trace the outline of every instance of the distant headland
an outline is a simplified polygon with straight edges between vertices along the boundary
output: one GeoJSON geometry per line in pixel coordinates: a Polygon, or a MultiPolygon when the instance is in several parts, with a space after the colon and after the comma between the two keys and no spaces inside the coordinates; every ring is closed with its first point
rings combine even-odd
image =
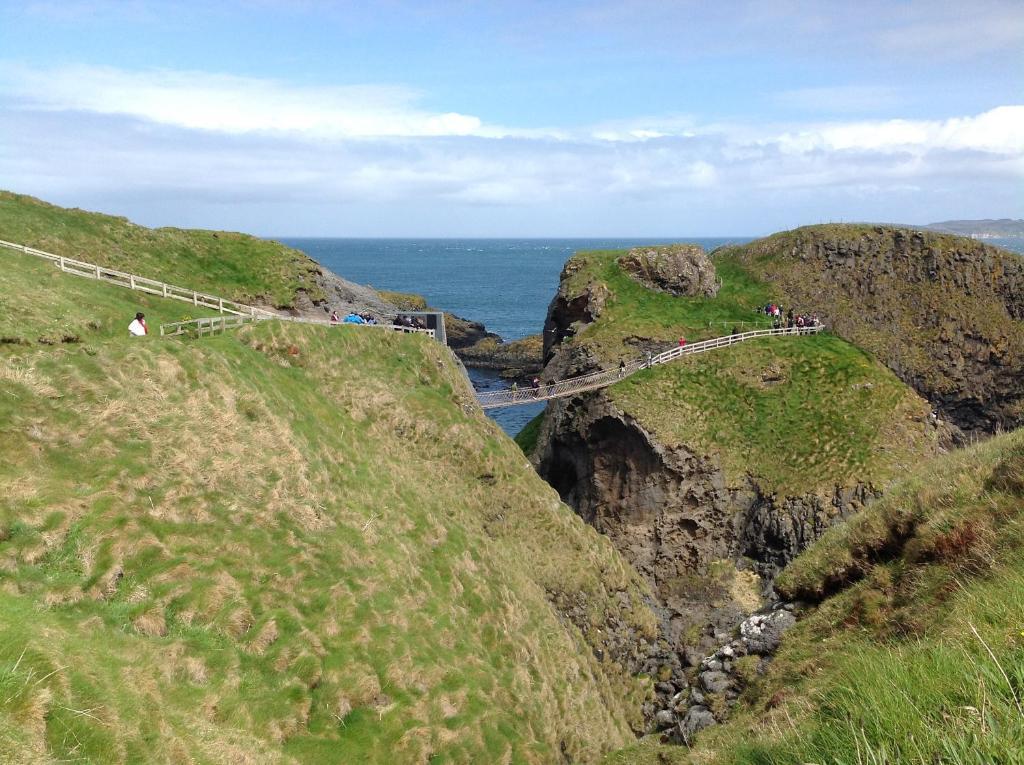
{"type": "Polygon", "coordinates": [[[1024,238],[1024,219],[1004,219],[958,220],[952,220],[927,224],[926,228],[969,237],[977,239],[1011,238],[1024,238]]]}

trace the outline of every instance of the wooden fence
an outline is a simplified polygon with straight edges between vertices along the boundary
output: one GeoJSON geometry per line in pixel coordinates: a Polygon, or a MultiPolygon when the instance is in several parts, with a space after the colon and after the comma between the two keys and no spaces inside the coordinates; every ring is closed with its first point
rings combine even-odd
{"type": "MultiPolygon", "coordinates": [[[[201,308],[211,309],[230,316],[201,318],[160,325],[160,336],[172,336],[192,333],[201,336],[236,328],[254,321],[274,319],[320,325],[338,325],[330,320],[288,316],[205,293],[40,250],[0,239],[0,246],[25,254],[35,256],[53,262],[62,272],[102,281],[126,288],[166,298],[180,300],[201,308]]],[[[373,327],[402,332],[425,334],[433,339],[436,335],[435,330],[381,324],[373,325],[348,325],[373,327]]]]}
{"type": "Polygon", "coordinates": [[[388,324],[349,324],[327,320],[266,314],[254,316],[222,316],[206,317],[171,323],[160,324],[160,336],[192,335],[200,337],[237,328],[249,323],[270,320],[276,320],[323,326],[352,326],[406,333],[424,334],[431,338],[435,337],[435,330],[405,327],[388,324]]]}
{"type": "Polygon", "coordinates": [[[221,313],[257,317],[264,316],[268,318],[277,317],[272,312],[216,296],[75,259],[62,256],[10,242],[0,240],[0,246],[51,261],[63,272],[83,277],[102,281],[126,288],[170,299],[179,300],[200,307],[215,310],[221,313]]]}

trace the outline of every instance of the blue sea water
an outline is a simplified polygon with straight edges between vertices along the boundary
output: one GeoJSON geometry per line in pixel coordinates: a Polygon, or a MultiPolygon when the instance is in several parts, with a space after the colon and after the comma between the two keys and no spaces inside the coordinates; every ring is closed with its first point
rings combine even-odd
{"type": "MultiPolygon", "coordinates": [[[[285,238],[281,241],[305,252],[331,270],[349,280],[382,289],[416,293],[424,296],[432,306],[483,323],[506,340],[513,340],[542,331],[547,308],[557,288],[562,265],[575,251],[601,249],[626,249],[633,246],[671,242],[693,242],[710,250],[723,244],[748,242],[750,237],[698,238],[680,236],[671,238],[573,239],[407,239],[285,238]]],[[[512,436],[543,408],[543,403],[491,411],[492,417],[512,436]]],[[[481,390],[505,387],[506,383],[488,370],[469,370],[474,385],[481,390]]],[[[1024,252],[1024,239],[987,240],[1017,252],[1024,252]]]]}
{"type": "MultiPolygon", "coordinates": [[[[683,241],[699,244],[709,250],[722,244],[749,242],[749,237],[721,238],[678,237],[665,239],[393,239],[314,238],[283,238],[284,243],[301,250],[332,271],[349,280],[382,289],[422,294],[430,305],[468,319],[484,323],[488,329],[509,341],[542,331],[547,308],[556,291],[562,266],[575,251],[602,249],[624,249],[640,245],[683,241]]],[[[543,403],[491,411],[491,415],[511,436],[543,409],[543,403]]],[[[470,369],[470,377],[479,391],[508,385],[492,371],[470,369]]]]}

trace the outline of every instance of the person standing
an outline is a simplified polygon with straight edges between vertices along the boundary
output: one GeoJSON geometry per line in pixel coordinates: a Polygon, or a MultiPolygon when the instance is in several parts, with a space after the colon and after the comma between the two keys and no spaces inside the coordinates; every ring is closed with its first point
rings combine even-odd
{"type": "Polygon", "coordinates": [[[685,347],[687,342],[685,338],[681,336],[679,339],[678,343],[679,347],[685,347]]]}
{"type": "Polygon", "coordinates": [[[624,360],[620,360],[618,371],[618,375],[619,379],[624,378],[626,373],[626,366],[624,360]]]}
{"type": "Polygon", "coordinates": [[[141,312],[137,312],[133,321],[129,324],[128,329],[131,336],[144,336],[148,334],[148,328],[145,321],[145,315],[141,312]]]}

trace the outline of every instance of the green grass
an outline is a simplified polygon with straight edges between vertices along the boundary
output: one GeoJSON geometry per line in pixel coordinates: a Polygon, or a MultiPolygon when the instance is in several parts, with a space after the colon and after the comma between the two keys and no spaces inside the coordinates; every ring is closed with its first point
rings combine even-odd
{"type": "Polygon", "coordinates": [[[84,278],[61,273],[51,262],[0,248],[0,343],[36,344],[87,343],[99,340],[128,337],[127,327],[138,311],[145,313],[151,335],[159,333],[159,324],[212,315],[216,312],[179,301],[166,299],[127,289],[113,287],[97,290],[94,282],[84,278]]]}
{"type": "MultiPolygon", "coordinates": [[[[751,475],[765,494],[796,495],[815,493],[831,496],[835,489],[860,483],[878,488],[937,449],[935,433],[926,423],[929,406],[870,355],[833,335],[759,340],[694,356],[641,372],[607,390],[611,400],[665,445],[687,447],[717,458],[734,487],[751,475]]],[[[621,252],[589,252],[575,256],[562,292],[571,298],[593,286],[606,288],[609,296],[599,317],[567,342],[584,347],[606,365],[639,355],[636,338],[670,347],[682,336],[693,341],[769,324],[756,310],[779,297],[774,284],[756,279],[731,250],[717,252],[712,259],[722,286],[714,298],[679,298],[643,287],[616,264],[621,252]]]]}
{"type": "Polygon", "coordinates": [[[639,355],[622,342],[628,337],[642,337],[674,345],[682,335],[691,341],[729,334],[733,327],[749,329],[771,325],[766,316],[757,314],[757,309],[772,301],[774,294],[770,286],[753,279],[734,259],[716,255],[712,260],[723,285],[715,298],[693,297],[676,297],[646,288],[621,269],[616,262],[623,251],[594,251],[576,254],[571,261],[579,269],[564,283],[563,290],[569,296],[581,294],[591,284],[604,285],[610,292],[610,297],[599,319],[567,342],[584,344],[605,361],[616,360],[624,355],[629,358],[639,355]]]}
{"type": "Polygon", "coordinates": [[[238,233],[167,228],[151,229],[131,223],[127,219],[51,205],[31,197],[0,191],[0,238],[47,251],[247,303],[260,303],[282,308],[293,307],[300,291],[316,302],[325,296],[315,281],[321,268],[305,254],[281,244],[238,233]]]}
{"type": "Polygon", "coordinates": [[[1018,431],[918,467],[883,498],[843,526],[836,527],[786,569],[778,585],[785,593],[823,601],[789,633],[768,672],[746,689],[738,712],[728,724],[704,731],[684,758],[651,742],[610,758],[609,762],[653,763],[671,761],[726,765],[784,765],[804,763],[931,764],[1018,763],[1024,748],[1024,433],[1018,431]]]}
{"type": "Polygon", "coordinates": [[[530,456],[536,447],[540,432],[544,419],[544,412],[542,412],[530,420],[520,431],[515,437],[515,441],[526,455],[530,456]]]}
{"type": "MultiPolygon", "coordinates": [[[[1021,267],[1021,256],[968,238],[928,231],[922,233],[920,258],[890,254],[899,252],[898,229],[860,224],[805,226],[723,251],[721,257],[736,261],[759,279],[772,284],[786,302],[803,305],[830,317],[834,332],[874,355],[920,390],[957,401],[966,409],[991,407],[990,391],[964,392],[963,368],[992,356],[991,370],[968,372],[982,378],[995,374],[1000,381],[988,387],[1005,389],[1024,356],[1024,323],[1013,317],[1002,274],[1021,267]],[[921,261],[934,256],[939,265],[936,278],[930,278],[921,261]],[[826,265],[825,252],[843,252],[842,265],[826,265]]],[[[1024,406],[1010,394],[999,406],[1006,422],[1019,421],[1024,406]]]]}
{"type": "MultiPolygon", "coordinates": [[[[86,344],[0,345],[0,749],[18,761],[83,761],[310,762],[550,762],[562,753],[584,763],[631,740],[650,681],[630,676],[611,660],[606,625],[617,622],[651,638],[655,628],[644,586],[608,542],[578,519],[530,469],[517,447],[471,405],[472,392],[444,349],[423,338],[349,327],[324,328],[267,322],[216,338],[131,341],[117,329],[128,291],[57,273],[38,282],[49,297],[18,302],[18,321],[35,334],[60,315],[74,327],[94,319],[100,326],[86,344]]],[[[14,258],[2,270],[12,289],[40,279],[37,262],[14,258]]]]}
{"type": "Polygon", "coordinates": [[[765,493],[799,494],[846,485],[852,478],[879,487],[936,451],[936,432],[928,423],[928,406],[892,374],[860,350],[835,337],[824,335],[752,341],[642,371],[608,390],[613,403],[631,414],[666,446],[685,446],[717,457],[734,486],[746,475],[754,476],[765,493]]]}

